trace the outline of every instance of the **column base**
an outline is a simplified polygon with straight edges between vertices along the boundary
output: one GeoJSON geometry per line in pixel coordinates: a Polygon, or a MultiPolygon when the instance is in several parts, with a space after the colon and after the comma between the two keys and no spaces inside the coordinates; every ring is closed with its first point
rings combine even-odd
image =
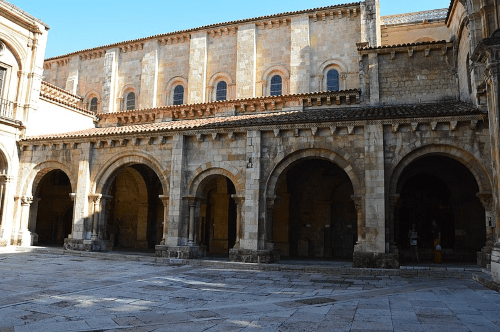
{"type": "Polygon", "coordinates": [[[64,241],[64,247],[63,245],[64,250],[72,250],[81,251],[96,252],[105,251],[111,248],[108,240],[102,240],[98,239],[94,240],[86,240],[66,238],[64,241]]]}
{"type": "Polygon", "coordinates": [[[175,247],[163,245],[156,245],[155,248],[156,256],[161,257],[177,259],[193,259],[206,256],[206,252],[203,247],[195,246],[175,246],[175,247]]]}
{"type": "Polygon", "coordinates": [[[488,266],[491,262],[492,250],[494,248],[490,247],[485,247],[481,249],[482,250],[477,252],[477,265],[482,267],[483,268],[487,268],[488,266]]]}
{"type": "Polygon", "coordinates": [[[229,250],[229,260],[234,262],[255,263],[266,263],[264,264],[274,263],[280,260],[280,249],[264,250],[254,250],[233,248],[229,250]]]}
{"type": "Polygon", "coordinates": [[[353,267],[358,268],[369,268],[392,269],[397,269],[400,267],[399,258],[399,254],[395,253],[374,253],[354,251],[353,256],[353,267]]]}
{"type": "Polygon", "coordinates": [[[498,243],[492,248],[491,255],[491,271],[492,281],[498,284],[500,284],[500,243],[498,243]]]}
{"type": "Polygon", "coordinates": [[[32,246],[38,244],[38,234],[30,232],[30,231],[27,230],[20,233],[18,239],[18,245],[27,246],[32,246]]]}

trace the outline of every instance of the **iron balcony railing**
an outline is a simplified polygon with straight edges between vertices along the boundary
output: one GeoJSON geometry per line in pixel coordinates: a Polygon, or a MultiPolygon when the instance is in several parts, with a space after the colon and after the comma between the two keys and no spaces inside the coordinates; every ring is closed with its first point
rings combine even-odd
{"type": "Polygon", "coordinates": [[[8,100],[4,99],[0,99],[0,117],[2,117],[12,119],[13,117],[13,107],[14,103],[8,100]]]}

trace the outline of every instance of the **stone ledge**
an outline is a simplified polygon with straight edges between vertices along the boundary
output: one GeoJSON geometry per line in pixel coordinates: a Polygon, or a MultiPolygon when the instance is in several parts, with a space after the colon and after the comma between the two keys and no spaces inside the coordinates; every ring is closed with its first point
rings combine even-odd
{"type": "Polygon", "coordinates": [[[280,257],[280,250],[276,249],[270,250],[257,250],[257,251],[245,249],[229,249],[229,259],[231,262],[250,263],[263,263],[267,264],[272,263],[279,261],[280,257]]]}

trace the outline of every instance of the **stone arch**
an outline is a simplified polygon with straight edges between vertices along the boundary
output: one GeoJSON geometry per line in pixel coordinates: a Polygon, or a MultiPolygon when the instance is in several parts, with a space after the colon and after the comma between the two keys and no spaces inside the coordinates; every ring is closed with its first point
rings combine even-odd
{"type": "Polygon", "coordinates": [[[97,108],[98,113],[101,109],[101,97],[99,93],[95,90],[91,90],[85,95],[83,103],[85,103],[83,105],[85,109],[90,110],[90,105],[91,101],[93,98],[97,98],[98,101],[97,108]]]}
{"type": "Polygon", "coordinates": [[[189,195],[191,196],[198,197],[202,194],[200,186],[203,180],[210,176],[215,175],[221,175],[226,177],[231,180],[234,186],[236,191],[236,195],[241,197],[244,196],[244,188],[243,179],[241,175],[237,171],[234,167],[230,167],[224,168],[215,166],[209,169],[207,164],[206,164],[201,168],[188,180],[189,195]]]}
{"type": "Polygon", "coordinates": [[[7,34],[0,32],[0,39],[15,57],[20,70],[23,70],[23,59],[26,59],[27,55],[26,50],[26,46],[21,44],[18,40],[7,34]]]}
{"type": "Polygon", "coordinates": [[[77,179],[75,175],[69,167],[62,163],[55,161],[47,161],[39,164],[33,167],[26,177],[23,185],[21,193],[25,195],[36,197],[38,188],[41,181],[45,175],[51,171],[56,170],[60,170],[65,173],[68,177],[70,181],[72,191],[75,191],[77,187],[77,179]]]}
{"type": "Polygon", "coordinates": [[[162,171],[161,163],[151,156],[141,151],[131,151],[129,152],[124,152],[116,155],[103,165],[91,182],[92,184],[92,188],[95,193],[100,193],[104,194],[108,192],[113,179],[117,176],[120,170],[130,165],[139,164],[145,165],[152,169],[158,177],[162,186],[163,193],[168,196],[169,190],[169,183],[166,171],[162,171]]]}
{"type": "Polygon", "coordinates": [[[208,91],[207,96],[209,96],[210,100],[208,101],[215,101],[216,99],[216,89],[217,83],[221,81],[225,81],[227,85],[227,95],[226,100],[234,99],[234,87],[233,80],[229,74],[225,72],[218,72],[211,76],[209,83],[207,87],[208,91]]]}
{"type": "Polygon", "coordinates": [[[122,89],[120,95],[121,102],[120,103],[120,110],[124,111],[125,109],[126,111],[126,106],[126,104],[125,106],[127,94],[131,92],[135,93],[135,109],[139,108],[139,90],[135,85],[131,84],[126,84],[122,89]]]}
{"type": "Polygon", "coordinates": [[[165,87],[165,94],[166,100],[165,98],[166,105],[173,105],[173,89],[178,85],[179,85],[183,86],[184,90],[184,104],[186,103],[188,95],[188,81],[185,77],[181,76],[175,76],[168,81],[165,87]]]}
{"type": "Polygon", "coordinates": [[[11,161],[10,156],[4,151],[8,151],[7,150],[5,146],[1,141],[0,143],[0,175],[3,174],[9,174],[11,165],[11,161]]]}
{"type": "Polygon", "coordinates": [[[339,90],[346,89],[345,82],[345,79],[343,87],[340,83],[341,78],[348,70],[347,65],[339,59],[331,59],[322,63],[320,67],[319,74],[320,72],[319,89],[321,91],[327,90],[327,75],[328,71],[333,69],[338,71],[339,77],[339,90]]]}
{"type": "Polygon", "coordinates": [[[279,65],[275,65],[270,67],[263,73],[262,77],[262,81],[264,84],[262,94],[264,96],[270,95],[270,86],[271,78],[275,75],[281,76],[282,80],[282,95],[285,95],[289,93],[289,83],[290,75],[288,70],[283,66],[279,65]]]}
{"type": "Polygon", "coordinates": [[[356,169],[353,158],[346,153],[341,154],[331,150],[313,148],[309,149],[305,149],[296,151],[289,154],[277,163],[267,180],[265,193],[267,198],[276,195],[276,188],[280,175],[290,166],[302,160],[314,158],[328,160],[340,167],[346,172],[351,181],[355,194],[361,194],[363,191],[363,187],[357,174],[361,174],[359,170],[356,169]]]}
{"type": "Polygon", "coordinates": [[[406,167],[416,160],[423,157],[431,155],[442,155],[453,159],[463,164],[473,175],[477,182],[480,192],[491,192],[492,188],[491,184],[490,175],[484,167],[485,163],[477,158],[472,152],[460,147],[444,144],[430,144],[419,147],[412,146],[414,147],[407,146],[406,148],[393,158],[389,172],[390,176],[389,188],[389,194],[397,194],[398,188],[398,183],[401,175],[406,167]]]}

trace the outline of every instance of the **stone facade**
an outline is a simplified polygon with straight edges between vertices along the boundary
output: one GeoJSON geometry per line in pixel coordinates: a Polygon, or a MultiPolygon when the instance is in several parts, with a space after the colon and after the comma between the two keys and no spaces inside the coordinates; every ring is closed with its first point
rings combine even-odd
{"type": "Polygon", "coordinates": [[[13,138],[15,161],[4,159],[15,179],[3,201],[2,238],[5,243],[29,245],[46,242],[77,250],[154,249],[158,256],[187,259],[208,255],[226,255],[233,261],[269,263],[286,256],[330,259],[352,257],[356,267],[397,268],[410,250],[406,233],[414,222],[421,236],[421,250],[430,256],[432,243],[430,221],[437,220],[441,228],[443,251],[446,259],[476,259],[485,266],[495,254],[498,195],[498,120],[495,100],[496,76],[489,62],[496,61],[493,9],[483,8],[485,1],[453,1],[449,9],[380,18],[378,0],[362,2],[250,19],[114,44],[45,60],[40,96],[40,110],[66,121],[66,128],[40,128],[44,116],[35,115],[36,123],[27,123],[26,135],[13,138]],[[52,209],[47,201],[62,203],[52,209]]]}

